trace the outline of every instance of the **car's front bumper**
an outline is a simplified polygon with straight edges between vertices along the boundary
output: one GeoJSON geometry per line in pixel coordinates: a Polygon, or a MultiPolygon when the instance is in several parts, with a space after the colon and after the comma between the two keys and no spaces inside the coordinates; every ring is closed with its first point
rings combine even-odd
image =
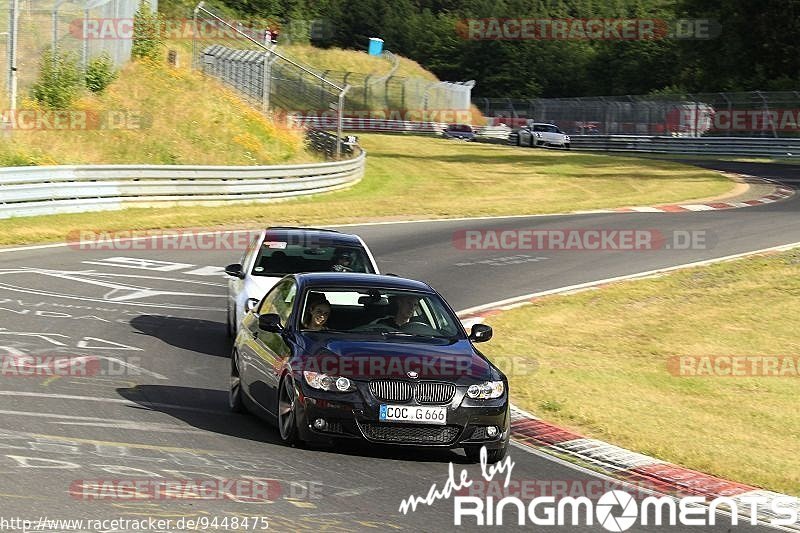
{"type": "Polygon", "coordinates": [[[472,400],[465,396],[464,391],[460,386],[451,402],[440,406],[447,407],[446,425],[379,421],[379,413],[381,404],[419,406],[414,401],[406,402],[381,401],[362,391],[342,394],[315,390],[304,384],[297,414],[298,427],[301,439],[311,442],[330,442],[337,439],[357,439],[375,443],[394,445],[454,448],[485,445],[489,449],[498,449],[507,445],[510,429],[510,419],[507,393],[495,400],[472,400]],[[499,429],[494,437],[489,437],[486,430],[491,426],[499,429]],[[317,419],[325,420],[325,427],[321,429],[315,428],[314,423],[317,419]]]}

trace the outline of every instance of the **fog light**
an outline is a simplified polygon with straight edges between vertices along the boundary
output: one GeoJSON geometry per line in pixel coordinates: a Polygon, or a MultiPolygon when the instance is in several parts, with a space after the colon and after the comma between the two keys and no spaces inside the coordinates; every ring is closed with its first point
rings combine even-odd
{"type": "Polygon", "coordinates": [[[326,428],[327,424],[325,420],[321,418],[319,418],[314,421],[314,428],[317,430],[323,430],[326,428]]]}
{"type": "Polygon", "coordinates": [[[498,433],[498,428],[494,426],[490,426],[486,429],[488,437],[495,437],[498,433]]]}

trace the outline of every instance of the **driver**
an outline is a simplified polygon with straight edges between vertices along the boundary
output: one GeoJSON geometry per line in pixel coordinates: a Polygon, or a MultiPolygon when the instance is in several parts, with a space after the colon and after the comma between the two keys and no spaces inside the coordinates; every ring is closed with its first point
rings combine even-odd
{"type": "Polygon", "coordinates": [[[337,250],[332,260],[332,265],[331,270],[339,272],[353,272],[353,254],[351,251],[343,250],[337,250]]]}
{"type": "Polygon", "coordinates": [[[401,327],[408,323],[413,315],[414,309],[421,298],[413,295],[398,295],[391,297],[397,307],[396,315],[386,317],[377,321],[378,324],[389,326],[396,329],[401,329],[401,327]]]}

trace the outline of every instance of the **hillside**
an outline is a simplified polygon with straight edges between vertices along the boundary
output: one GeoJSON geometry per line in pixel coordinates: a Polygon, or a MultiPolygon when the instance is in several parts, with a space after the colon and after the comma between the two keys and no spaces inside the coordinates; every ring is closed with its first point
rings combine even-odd
{"type": "MultiPolygon", "coordinates": [[[[271,123],[217,82],[183,68],[173,69],[161,65],[135,62],[124,67],[116,80],[99,96],[87,93],[73,106],[76,120],[65,128],[58,128],[54,120],[39,120],[39,128],[12,131],[10,142],[0,143],[0,166],[29,165],[119,163],[243,165],[276,164],[317,160],[317,156],[306,151],[302,132],[271,123]]],[[[28,113],[21,116],[45,119],[54,115],[30,100],[23,100],[21,107],[28,113]]]]}
{"type": "MultiPolygon", "coordinates": [[[[392,66],[391,62],[383,57],[373,56],[364,51],[339,49],[340,48],[320,48],[309,45],[285,45],[280,47],[280,51],[290,58],[297,60],[317,70],[349,71],[359,73],[380,76],[388,74],[392,66]]],[[[439,81],[436,76],[422,67],[419,63],[404,57],[398,56],[399,62],[398,68],[392,75],[400,77],[415,77],[433,81],[439,81]]]]}

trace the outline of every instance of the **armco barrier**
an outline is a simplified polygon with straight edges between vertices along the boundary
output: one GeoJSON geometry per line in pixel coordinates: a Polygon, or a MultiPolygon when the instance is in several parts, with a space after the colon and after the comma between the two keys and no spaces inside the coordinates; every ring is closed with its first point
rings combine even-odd
{"type": "Polygon", "coordinates": [[[798,156],[800,152],[800,138],[706,137],[685,137],[616,135],[610,136],[570,135],[572,149],[612,151],[630,151],[656,153],[668,153],[706,155],[730,155],[776,157],[798,156]]]}
{"type": "Polygon", "coordinates": [[[266,166],[99,165],[81,166],[13,167],[0,168],[0,218],[117,209],[174,202],[211,203],[242,201],[266,201],[331,191],[352,185],[363,177],[367,152],[362,151],[356,158],[333,162],[306,164],[266,166]]]}

